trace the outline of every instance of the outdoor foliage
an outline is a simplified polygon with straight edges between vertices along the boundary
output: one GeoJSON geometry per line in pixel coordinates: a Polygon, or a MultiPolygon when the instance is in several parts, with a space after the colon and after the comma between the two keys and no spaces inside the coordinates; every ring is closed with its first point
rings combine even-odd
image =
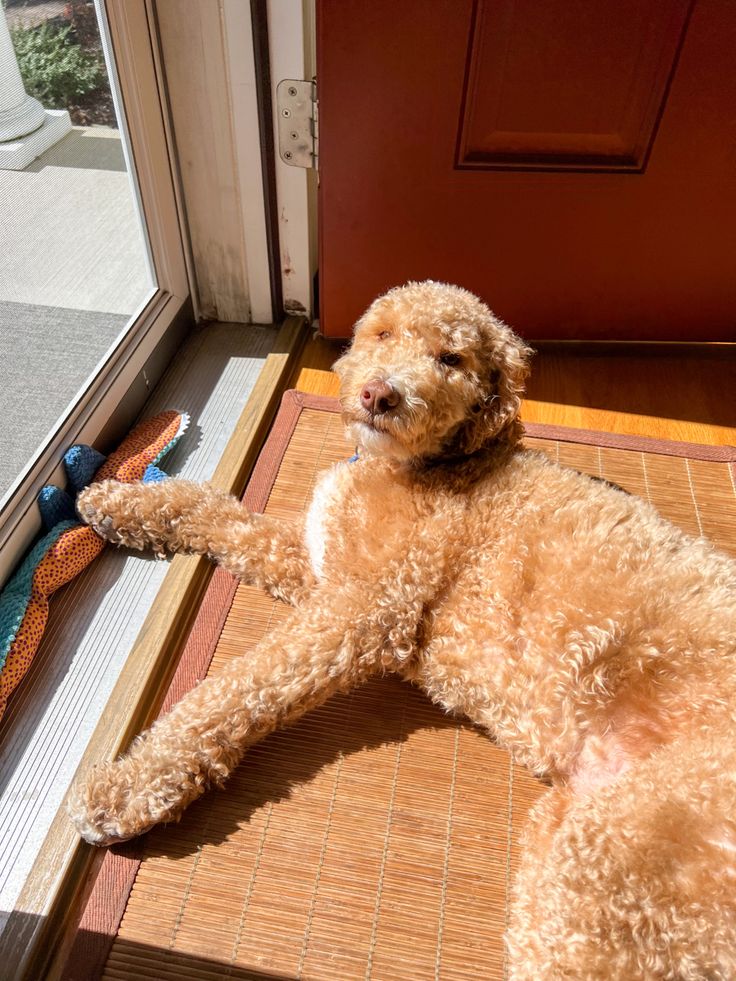
{"type": "Polygon", "coordinates": [[[63,16],[72,26],[75,39],[86,49],[93,48],[99,48],[100,32],[94,4],[88,0],[71,0],[65,6],[63,16]]]}
{"type": "Polygon", "coordinates": [[[43,24],[37,28],[18,27],[11,30],[12,39],[26,91],[40,101],[46,108],[63,109],[77,103],[79,99],[98,88],[105,79],[104,69],[98,56],[84,49],[70,37],[72,26],[58,28],[49,24],[43,24]]]}

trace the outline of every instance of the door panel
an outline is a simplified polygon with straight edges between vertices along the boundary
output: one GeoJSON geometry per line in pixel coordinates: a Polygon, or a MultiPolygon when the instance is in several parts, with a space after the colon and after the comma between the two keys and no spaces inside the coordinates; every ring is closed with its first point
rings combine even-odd
{"type": "Polygon", "coordinates": [[[355,320],[376,294],[407,279],[430,278],[456,282],[482,295],[498,314],[531,338],[730,339],[736,337],[736,82],[731,53],[736,48],[736,5],[728,0],[584,0],[372,0],[318,0],[318,71],[320,102],[320,322],[328,336],[348,336],[355,320]]]}
{"type": "Polygon", "coordinates": [[[621,0],[603,5],[585,0],[568,0],[563,4],[533,0],[479,0],[474,9],[467,52],[458,160],[458,167],[515,167],[623,169],[642,169],[665,103],[668,83],[673,75],[691,4],[690,0],[671,0],[667,3],[621,0]]]}

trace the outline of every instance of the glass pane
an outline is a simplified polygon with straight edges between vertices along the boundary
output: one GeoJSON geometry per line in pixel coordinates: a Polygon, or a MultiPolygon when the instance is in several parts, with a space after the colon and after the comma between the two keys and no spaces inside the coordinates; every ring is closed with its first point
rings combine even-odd
{"type": "Polygon", "coordinates": [[[7,495],[112,347],[119,341],[155,288],[143,225],[116,102],[113,96],[96,5],[86,0],[4,0],[0,16],[0,418],[0,502],[7,495]]]}

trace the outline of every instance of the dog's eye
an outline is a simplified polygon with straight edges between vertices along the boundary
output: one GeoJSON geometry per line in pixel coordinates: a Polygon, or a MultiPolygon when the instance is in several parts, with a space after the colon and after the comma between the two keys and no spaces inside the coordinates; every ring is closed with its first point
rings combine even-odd
{"type": "Polygon", "coordinates": [[[461,362],[461,356],[458,354],[450,352],[446,352],[439,355],[437,360],[442,364],[449,367],[457,367],[461,362]]]}
{"type": "Polygon", "coordinates": [[[384,340],[390,337],[392,333],[388,330],[383,330],[377,335],[380,340],[384,340]]]}

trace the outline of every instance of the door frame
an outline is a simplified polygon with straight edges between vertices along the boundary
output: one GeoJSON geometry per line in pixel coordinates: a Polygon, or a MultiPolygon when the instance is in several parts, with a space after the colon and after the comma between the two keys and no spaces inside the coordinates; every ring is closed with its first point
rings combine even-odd
{"type": "Polygon", "coordinates": [[[316,74],[316,0],[252,0],[253,5],[265,4],[267,9],[268,35],[274,147],[281,280],[284,310],[287,314],[304,315],[311,319],[317,316],[314,289],[314,282],[318,261],[317,236],[317,200],[318,172],[284,164],[278,153],[278,113],[275,88],[282,79],[313,79],[316,74]]]}

